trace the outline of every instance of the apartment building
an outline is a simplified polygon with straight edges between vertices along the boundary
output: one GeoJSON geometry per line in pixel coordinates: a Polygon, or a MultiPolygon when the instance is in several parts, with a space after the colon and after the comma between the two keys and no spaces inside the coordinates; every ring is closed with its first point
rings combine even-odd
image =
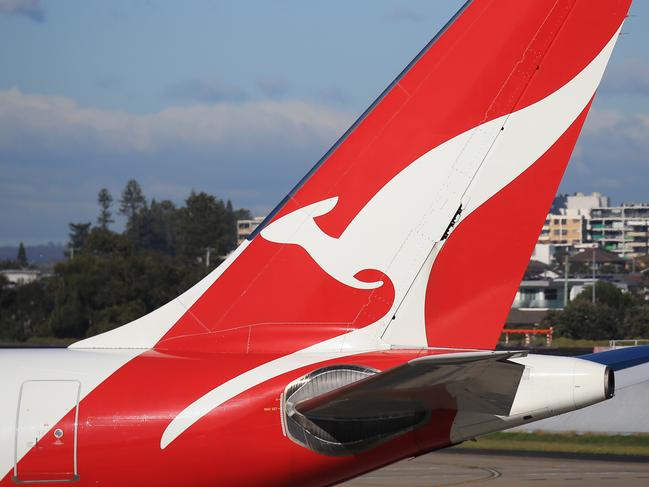
{"type": "Polygon", "coordinates": [[[649,253],[649,204],[634,204],[626,205],[593,208],[587,226],[589,240],[599,243],[606,250],[614,252],[623,257],[635,257],[649,253]]]}
{"type": "Polygon", "coordinates": [[[597,192],[588,195],[578,192],[573,195],[567,195],[565,198],[565,214],[570,215],[581,215],[585,217],[589,217],[592,209],[597,208],[610,207],[610,198],[597,192]]]}
{"type": "Polygon", "coordinates": [[[588,240],[587,223],[593,208],[610,206],[610,198],[597,192],[587,195],[579,192],[572,195],[559,195],[555,200],[552,211],[548,216],[544,225],[538,242],[542,244],[551,244],[559,246],[569,246],[583,243],[588,240]]]}
{"type": "Polygon", "coordinates": [[[570,216],[562,214],[549,214],[542,229],[538,242],[542,244],[565,245],[573,245],[583,243],[586,233],[586,218],[581,215],[570,216]]]}
{"type": "Polygon", "coordinates": [[[237,220],[237,244],[241,244],[260,224],[264,221],[265,217],[256,217],[250,220],[237,220]]]}

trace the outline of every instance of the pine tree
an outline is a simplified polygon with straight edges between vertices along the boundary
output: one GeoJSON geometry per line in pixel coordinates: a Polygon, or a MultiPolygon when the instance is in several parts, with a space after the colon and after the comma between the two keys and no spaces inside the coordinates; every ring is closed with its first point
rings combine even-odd
{"type": "Polygon", "coordinates": [[[97,221],[100,228],[107,230],[109,225],[114,222],[110,208],[112,206],[113,198],[108,189],[102,188],[98,194],[97,200],[100,207],[100,213],[97,221]]]}
{"type": "Polygon", "coordinates": [[[69,223],[70,234],[69,232],[70,241],[69,244],[71,255],[82,250],[90,233],[91,222],[85,223],[69,223]]]}
{"type": "Polygon", "coordinates": [[[119,213],[127,217],[130,221],[138,212],[146,207],[146,200],[140,185],[136,180],[129,180],[121,195],[119,213]]]}
{"type": "Polygon", "coordinates": [[[17,259],[16,260],[18,264],[21,268],[27,267],[28,265],[28,261],[25,248],[23,242],[20,242],[17,255],[17,259]]]}

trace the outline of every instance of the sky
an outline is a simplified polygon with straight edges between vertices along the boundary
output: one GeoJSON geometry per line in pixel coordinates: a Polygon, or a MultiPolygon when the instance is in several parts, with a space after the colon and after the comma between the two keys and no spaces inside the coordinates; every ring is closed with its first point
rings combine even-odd
{"type": "MultiPolygon", "coordinates": [[[[128,179],[138,179],[147,197],[182,202],[191,190],[205,191],[264,216],[293,186],[461,6],[463,0],[329,0],[325,2],[298,0],[177,1],[115,0],[0,0],[0,245],[67,241],[68,222],[94,221],[98,213],[96,194],[106,186],[117,200],[128,179]]],[[[649,201],[649,1],[636,0],[560,189],[561,192],[598,191],[611,196],[615,203],[649,201]]]]}

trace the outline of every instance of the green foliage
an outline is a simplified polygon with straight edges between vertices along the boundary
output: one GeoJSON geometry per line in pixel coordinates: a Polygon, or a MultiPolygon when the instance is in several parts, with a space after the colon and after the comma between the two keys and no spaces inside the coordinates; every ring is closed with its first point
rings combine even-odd
{"type": "Polygon", "coordinates": [[[52,331],[56,337],[82,337],[106,331],[140,317],[166,303],[184,290],[185,271],[170,257],[150,252],[133,255],[124,250],[122,243],[116,237],[118,247],[113,254],[87,251],[71,260],[58,264],[55,270],[57,278],[56,297],[56,305],[50,322],[52,331]]]}
{"type": "Polygon", "coordinates": [[[129,180],[121,195],[119,213],[127,217],[129,220],[141,210],[146,207],[146,200],[140,185],[136,180],[129,180]]]}
{"type": "Polygon", "coordinates": [[[213,196],[203,192],[199,193],[192,192],[185,202],[185,207],[179,210],[177,224],[178,233],[177,248],[179,257],[189,263],[194,262],[204,262],[208,247],[213,255],[223,255],[233,248],[232,235],[234,229],[231,226],[233,221],[228,221],[226,208],[222,200],[218,200],[213,196]]]}
{"type": "Polygon", "coordinates": [[[16,261],[12,260],[0,260],[0,269],[3,270],[11,269],[15,269],[19,268],[19,267],[16,261]]]}
{"type": "Polygon", "coordinates": [[[49,281],[42,282],[35,282],[18,287],[0,286],[0,341],[22,341],[34,335],[41,334],[50,334],[47,325],[47,321],[54,307],[53,296],[49,281]]]}
{"type": "Polygon", "coordinates": [[[113,198],[108,189],[102,188],[99,192],[97,197],[98,203],[100,207],[100,213],[97,220],[99,227],[105,230],[108,229],[109,224],[114,222],[110,208],[112,206],[113,198]]]}
{"type": "Polygon", "coordinates": [[[237,220],[250,220],[253,218],[251,213],[249,210],[245,209],[236,209],[238,210],[234,210],[234,216],[235,226],[237,220]]]}
{"type": "Polygon", "coordinates": [[[19,267],[24,268],[28,266],[28,261],[25,247],[24,246],[23,242],[20,242],[18,250],[17,255],[16,261],[19,267]]]}
{"type": "Polygon", "coordinates": [[[164,200],[159,203],[152,199],[151,205],[142,209],[134,215],[129,224],[130,231],[129,236],[136,250],[151,250],[160,252],[170,255],[174,255],[176,251],[176,244],[178,212],[173,202],[164,200]]]}
{"type": "Polygon", "coordinates": [[[72,250],[72,252],[76,252],[82,250],[84,246],[90,232],[91,226],[90,222],[85,223],[81,222],[77,223],[69,223],[69,235],[70,241],[69,246],[72,250]]]}
{"type": "Polygon", "coordinates": [[[89,232],[84,245],[79,251],[83,254],[89,254],[103,256],[108,258],[116,256],[125,256],[130,254],[132,245],[129,239],[126,235],[116,233],[106,229],[98,228],[94,228],[89,232]]]}
{"type": "Polygon", "coordinates": [[[649,337],[649,304],[641,304],[630,309],[625,318],[625,338],[635,339],[636,338],[644,338],[649,337]]]}
{"type": "MultiPolygon", "coordinates": [[[[119,212],[127,217],[126,230],[120,233],[110,230],[112,195],[103,188],[98,195],[100,214],[95,228],[89,223],[70,223],[70,248],[75,250],[70,259],[55,266],[53,277],[38,283],[12,288],[0,281],[0,340],[9,341],[33,340],[38,337],[53,336],[60,340],[81,338],[103,332],[136,319],[166,303],[193,285],[219,263],[220,257],[233,250],[236,244],[236,219],[251,218],[248,209],[234,209],[231,201],[226,203],[209,194],[192,192],[183,207],[177,208],[173,202],[152,200],[149,206],[139,183],[131,179],[122,193],[119,212]],[[211,248],[210,267],[205,266],[206,248],[211,248]]],[[[6,262],[7,268],[16,268],[15,262],[6,262]]]]}
{"type": "MultiPolygon", "coordinates": [[[[622,292],[616,285],[603,281],[597,281],[595,286],[596,302],[604,304],[619,311],[623,311],[634,304],[634,299],[632,295],[622,292]]],[[[575,301],[592,301],[592,286],[587,286],[575,299],[575,301]]]]}
{"type": "Polygon", "coordinates": [[[560,336],[575,339],[612,339],[620,337],[621,322],[623,318],[615,309],[605,304],[596,304],[583,300],[576,300],[568,306],[560,315],[559,321],[555,329],[560,336]]]}
{"type": "Polygon", "coordinates": [[[562,311],[555,311],[548,313],[543,324],[547,326],[553,326],[558,336],[571,339],[601,340],[641,338],[649,337],[649,306],[630,294],[623,292],[612,284],[598,280],[596,284],[596,302],[592,304],[592,287],[587,287],[562,311]]]}

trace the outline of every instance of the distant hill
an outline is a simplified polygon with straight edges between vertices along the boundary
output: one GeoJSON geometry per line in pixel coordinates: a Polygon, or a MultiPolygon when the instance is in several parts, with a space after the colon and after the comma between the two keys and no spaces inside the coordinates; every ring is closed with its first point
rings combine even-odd
{"type": "MultiPolygon", "coordinates": [[[[65,258],[65,254],[66,246],[62,244],[48,243],[49,244],[37,245],[27,245],[26,248],[27,257],[30,264],[41,266],[49,266],[65,258]]],[[[0,260],[12,260],[16,258],[18,250],[18,246],[0,246],[0,260]]]]}

